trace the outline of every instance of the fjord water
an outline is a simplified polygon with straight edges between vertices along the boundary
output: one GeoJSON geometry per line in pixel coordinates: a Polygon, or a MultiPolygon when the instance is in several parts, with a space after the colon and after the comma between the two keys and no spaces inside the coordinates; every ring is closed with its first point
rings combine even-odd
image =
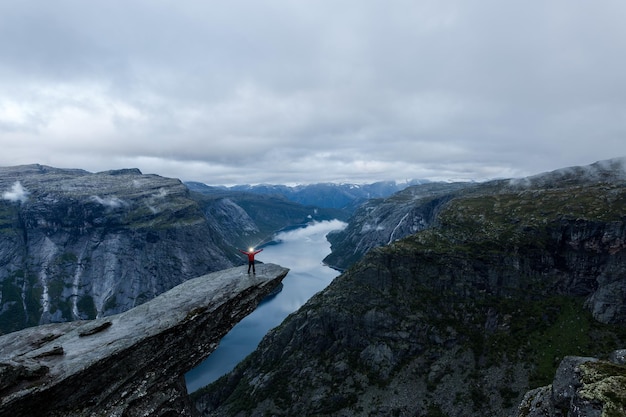
{"type": "MultiPolygon", "coordinates": [[[[283,288],[280,293],[259,305],[257,309],[234,327],[222,340],[219,347],[202,363],[185,375],[188,392],[192,392],[210,383],[231,370],[243,359],[256,348],[259,342],[268,331],[282,322],[285,317],[299,308],[313,295],[326,287],[339,273],[323,264],[322,260],[330,253],[330,244],[325,237],[330,231],[344,228],[346,224],[337,220],[313,223],[303,228],[277,234],[273,240],[275,244],[265,246],[263,251],[256,256],[257,260],[266,263],[273,263],[289,268],[289,273],[283,281],[283,288]]],[[[256,268],[263,268],[258,263],[256,268]]]]}

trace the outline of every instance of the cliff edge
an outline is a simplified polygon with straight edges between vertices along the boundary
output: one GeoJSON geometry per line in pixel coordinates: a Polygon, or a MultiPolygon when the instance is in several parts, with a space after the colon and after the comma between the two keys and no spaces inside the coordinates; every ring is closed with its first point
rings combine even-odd
{"type": "Polygon", "coordinates": [[[189,279],[242,264],[241,258],[221,236],[220,231],[180,180],[151,174],[145,175],[135,169],[91,173],[81,170],[61,169],[39,165],[25,165],[14,167],[0,167],[0,292],[0,334],[5,334],[28,327],[51,323],[93,319],[120,313],[137,306],[189,279]]]}
{"type": "Polygon", "coordinates": [[[205,275],[185,282],[146,303],[120,314],[93,320],[51,324],[26,329],[0,337],[0,417],[41,416],[196,416],[186,392],[184,374],[203,360],[217,347],[222,337],[239,321],[253,310],[261,300],[279,285],[288,272],[287,268],[272,264],[258,265],[256,275],[248,275],[244,267],[237,267],[205,275]]]}

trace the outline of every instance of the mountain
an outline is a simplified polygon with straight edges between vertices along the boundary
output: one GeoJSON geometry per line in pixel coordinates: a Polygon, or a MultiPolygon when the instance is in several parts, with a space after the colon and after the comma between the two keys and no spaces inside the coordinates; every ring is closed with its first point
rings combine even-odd
{"type": "MultiPolygon", "coordinates": [[[[524,415],[518,405],[528,390],[551,385],[560,362],[570,356],[604,358],[626,344],[626,190],[625,159],[616,159],[582,167],[572,167],[519,180],[500,180],[449,189],[436,185],[429,195],[415,191],[415,199],[402,194],[395,217],[410,225],[428,224],[411,233],[408,226],[406,237],[372,248],[321,292],[264,337],[257,349],[231,372],[193,396],[203,416],[381,416],[499,416],[524,415]]],[[[587,394],[597,404],[607,403],[599,395],[587,394]]],[[[614,383],[623,391],[626,384],[620,379],[614,383]]]]}
{"type": "Polygon", "coordinates": [[[348,217],[348,213],[344,210],[304,205],[291,201],[280,195],[271,195],[241,191],[234,191],[218,187],[212,187],[198,182],[186,182],[185,184],[192,192],[192,197],[201,205],[209,222],[221,231],[221,237],[232,245],[238,247],[258,246],[268,242],[274,233],[285,228],[304,226],[310,222],[336,219],[345,221],[348,217]],[[230,223],[234,227],[227,227],[230,223]]]}
{"type": "Polygon", "coordinates": [[[227,188],[232,191],[243,191],[257,194],[282,196],[291,201],[307,206],[314,206],[324,208],[332,208],[345,210],[350,213],[363,202],[370,199],[387,197],[411,185],[429,182],[425,180],[412,180],[401,183],[390,181],[382,181],[369,184],[329,183],[321,183],[295,186],[264,184],[256,185],[239,185],[227,188]]]}
{"type": "Polygon", "coordinates": [[[389,244],[394,241],[431,227],[437,221],[438,211],[454,198],[474,193],[481,194],[511,190],[511,192],[523,185],[532,188],[547,189],[566,186],[570,184],[574,185],[581,180],[593,181],[620,181],[622,176],[621,159],[602,161],[587,167],[571,167],[521,179],[511,179],[492,181],[484,183],[468,182],[449,183],[437,182],[411,186],[387,198],[371,199],[360,206],[351,216],[345,229],[329,234],[328,239],[331,243],[332,252],[324,259],[325,263],[339,270],[344,270],[373,248],[389,244]]]}
{"type": "Polygon", "coordinates": [[[452,198],[460,193],[477,186],[477,183],[441,183],[433,182],[409,187],[387,198],[380,198],[368,200],[359,207],[355,211],[349,219],[348,226],[343,230],[334,232],[328,235],[328,239],[331,244],[332,253],[324,259],[325,263],[338,270],[345,270],[372,248],[389,244],[394,241],[432,226],[439,209],[452,198]]]}
{"type": "Polygon", "coordinates": [[[315,209],[262,196],[246,197],[239,193],[220,191],[220,197],[210,197],[190,191],[180,180],[145,174],[136,169],[130,169],[92,173],[76,169],[61,169],[39,165],[0,168],[0,323],[0,334],[40,324],[97,318],[122,312],[147,301],[188,279],[241,264],[243,260],[235,248],[267,240],[279,229],[315,219],[315,209]]]}

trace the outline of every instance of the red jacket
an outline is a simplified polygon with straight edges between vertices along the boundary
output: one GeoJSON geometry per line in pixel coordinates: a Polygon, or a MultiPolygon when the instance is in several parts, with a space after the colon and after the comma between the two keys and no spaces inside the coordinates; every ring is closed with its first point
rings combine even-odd
{"type": "Polygon", "coordinates": [[[262,251],[264,249],[260,249],[256,251],[246,251],[239,249],[240,252],[247,255],[249,262],[253,262],[255,258],[255,255],[262,251]]]}

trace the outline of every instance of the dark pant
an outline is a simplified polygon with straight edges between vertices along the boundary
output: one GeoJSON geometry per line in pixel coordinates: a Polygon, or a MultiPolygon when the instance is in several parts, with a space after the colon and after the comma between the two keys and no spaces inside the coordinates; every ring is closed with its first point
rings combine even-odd
{"type": "Polygon", "coordinates": [[[249,261],[248,266],[248,273],[250,273],[250,269],[252,266],[253,273],[255,273],[255,261],[249,261]]]}

